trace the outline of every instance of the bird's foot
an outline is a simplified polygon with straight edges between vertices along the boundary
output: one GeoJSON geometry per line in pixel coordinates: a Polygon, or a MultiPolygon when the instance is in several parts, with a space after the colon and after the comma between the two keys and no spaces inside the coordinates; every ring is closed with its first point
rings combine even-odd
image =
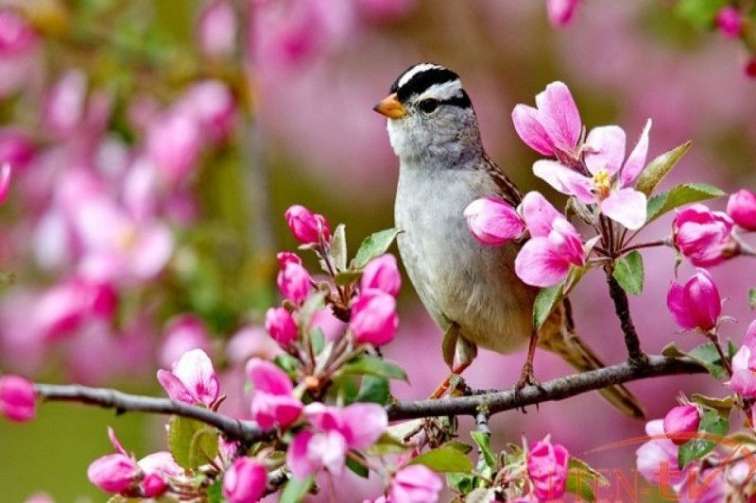
{"type": "MultiPolygon", "coordinates": [[[[516,383],[514,389],[515,399],[519,399],[521,395],[520,394],[523,389],[528,386],[534,386],[543,391],[543,388],[535,376],[532,363],[527,361],[522,370],[520,377],[516,383]]],[[[525,406],[521,406],[521,410],[523,413],[527,413],[525,406]]],[[[536,405],[537,409],[538,405],[536,405]]]]}
{"type": "Polygon", "coordinates": [[[467,388],[467,386],[462,379],[461,375],[464,370],[469,366],[470,362],[453,367],[451,374],[433,391],[429,398],[432,399],[438,399],[449,391],[453,392],[457,389],[463,390],[467,388]]]}

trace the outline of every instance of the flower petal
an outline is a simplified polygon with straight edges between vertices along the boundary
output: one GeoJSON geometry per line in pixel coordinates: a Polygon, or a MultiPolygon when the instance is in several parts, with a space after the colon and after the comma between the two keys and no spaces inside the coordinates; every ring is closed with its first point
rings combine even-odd
{"type": "Polygon", "coordinates": [[[637,143],[628,157],[620,173],[620,187],[626,187],[632,185],[645,167],[649,144],[649,135],[652,124],[652,120],[648,119],[637,143]]]}
{"type": "Polygon", "coordinates": [[[541,116],[541,124],[549,135],[554,146],[566,152],[573,152],[580,137],[582,125],[578,109],[568,87],[563,82],[554,82],[546,86],[545,90],[536,96],[536,104],[541,116]]]}
{"type": "Polygon", "coordinates": [[[160,368],[157,373],[157,379],[168,395],[173,400],[191,404],[195,402],[194,397],[179,379],[169,371],[160,368]]]}
{"type": "Polygon", "coordinates": [[[523,104],[519,104],[514,107],[512,114],[512,118],[515,130],[524,143],[542,155],[550,156],[554,154],[553,146],[548,134],[540,122],[540,116],[538,110],[532,107],[523,104]]]}
{"type": "Polygon", "coordinates": [[[586,146],[587,150],[585,156],[586,165],[591,173],[595,174],[600,170],[605,170],[611,174],[617,173],[620,169],[625,156],[626,144],[626,136],[624,131],[621,127],[614,125],[609,125],[595,128],[590,131],[586,140],[586,146]]]}
{"type": "Polygon", "coordinates": [[[344,408],[342,416],[348,433],[347,437],[348,447],[356,449],[364,449],[372,445],[385,431],[388,425],[388,419],[384,408],[376,404],[354,404],[344,408]]]}
{"type": "Polygon", "coordinates": [[[263,392],[275,395],[283,395],[288,396],[292,394],[293,388],[291,381],[284,371],[272,363],[258,358],[254,358],[249,360],[246,367],[246,373],[253,385],[256,392],[263,392]]]}
{"type": "Polygon", "coordinates": [[[695,321],[691,315],[685,300],[685,294],[683,285],[676,283],[672,283],[670,286],[667,297],[667,307],[678,325],[684,329],[692,329],[696,327],[695,321]]]}
{"type": "Polygon", "coordinates": [[[184,385],[191,394],[195,397],[196,401],[209,405],[217,399],[219,394],[219,381],[214,369],[212,362],[205,352],[200,349],[193,349],[183,354],[176,363],[173,369],[173,373],[184,385]]]}
{"type": "Polygon", "coordinates": [[[588,204],[595,203],[595,197],[592,191],[593,185],[590,179],[571,169],[555,161],[545,160],[539,160],[534,163],[533,168],[533,173],[537,176],[545,181],[556,190],[567,195],[572,195],[576,197],[582,202],[588,204]]]}
{"type": "Polygon", "coordinates": [[[316,471],[318,467],[309,460],[308,453],[309,443],[313,436],[311,432],[305,430],[297,434],[294,438],[289,447],[287,455],[287,466],[297,480],[303,480],[316,471]]]}
{"type": "Polygon", "coordinates": [[[566,277],[571,264],[561,255],[548,238],[544,237],[531,238],[522,248],[515,259],[515,272],[520,279],[527,284],[539,287],[548,287],[556,285],[566,277]]]}
{"type": "Polygon", "coordinates": [[[562,215],[548,201],[540,192],[532,191],[525,195],[520,205],[519,210],[523,218],[532,237],[547,236],[551,231],[554,220],[562,215]]]}
{"type": "Polygon", "coordinates": [[[621,224],[629,230],[636,230],[642,227],[646,221],[647,213],[647,200],[645,194],[628,187],[611,193],[605,200],[601,201],[600,206],[602,213],[621,224]]]}

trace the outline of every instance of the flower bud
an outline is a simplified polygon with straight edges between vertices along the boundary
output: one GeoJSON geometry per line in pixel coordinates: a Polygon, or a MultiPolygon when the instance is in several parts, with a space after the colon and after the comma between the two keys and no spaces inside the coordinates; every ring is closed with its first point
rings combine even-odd
{"type": "Polygon", "coordinates": [[[275,427],[286,428],[297,420],[301,414],[304,405],[293,394],[293,386],[287,374],[273,363],[253,357],[247,364],[245,370],[254,388],[251,405],[251,412],[253,420],[264,430],[269,430],[275,427]]]}
{"type": "Polygon", "coordinates": [[[312,279],[306,269],[300,264],[292,262],[285,263],[277,277],[277,285],[282,296],[296,304],[300,304],[306,300],[312,289],[312,279]]]}
{"type": "Polygon", "coordinates": [[[394,338],[398,323],[398,317],[396,313],[396,301],[392,296],[380,290],[371,289],[362,292],[352,307],[352,313],[350,328],[358,343],[367,343],[379,346],[386,344],[394,338]]]}
{"type": "Polygon", "coordinates": [[[569,454],[566,448],[559,444],[552,444],[548,436],[537,443],[527,452],[527,470],[534,487],[534,493],[539,500],[549,500],[561,498],[565,494],[569,459],[569,454]]]}
{"type": "Polygon", "coordinates": [[[33,158],[35,154],[35,147],[31,138],[27,136],[24,132],[9,128],[0,130],[0,164],[9,163],[13,169],[21,169],[26,167],[33,158]]]}
{"type": "Polygon", "coordinates": [[[681,445],[689,441],[697,433],[700,421],[700,415],[698,407],[691,405],[681,405],[673,408],[668,412],[664,419],[664,432],[667,437],[677,445],[681,445]]]}
{"type": "Polygon", "coordinates": [[[396,258],[390,254],[385,254],[374,259],[368,263],[364,269],[361,281],[361,286],[362,290],[373,289],[381,290],[393,296],[397,296],[401,286],[401,276],[398,269],[396,258]]]}
{"type": "Polygon", "coordinates": [[[439,494],[443,487],[443,482],[439,476],[431,470],[423,465],[417,464],[404,467],[394,475],[389,492],[390,496],[390,501],[403,502],[434,502],[438,501],[439,494]]]}
{"type": "Polygon", "coordinates": [[[238,25],[232,3],[225,0],[212,0],[203,10],[199,18],[196,35],[202,52],[209,57],[218,58],[232,56],[235,49],[238,25]]]}
{"type": "Polygon", "coordinates": [[[725,36],[729,38],[738,38],[741,34],[743,23],[740,12],[734,6],[726,6],[719,10],[715,19],[716,24],[720,32],[725,36]]]}
{"type": "Polygon", "coordinates": [[[276,256],[278,264],[279,264],[279,268],[283,269],[287,263],[291,263],[302,264],[302,260],[296,253],[285,251],[279,252],[276,256]]]}
{"type": "Polygon", "coordinates": [[[12,173],[12,169],[10,164],[6,162],[0,165],[0,204],[2,204],[7,198],[10,192],[10,188],[12,173]]]}
{"type": "Polygon", "coordinates": [[[35,408],[36,406],[34,388],[32,383],[22,377],[13,375],[0,376],[0,412],[10,420],[21,422],[30,420],[35,417],[35,408]]]}
{"type": "Polygon", "coordinates": [[[667,306],[677,324],[683,329],[690,330],[697,328],[703,331],[708,331],[715,327],[721,312],[721,299],[716,285],[707,271],[699,268],[697,273],[690,278],[684,285],[673,283],[670,287],[667,298],[667,306]]]}
{"type": "Polygon", "coordinates": [[[236,460],[226,472],[223,479],[223,496],[231,503],[255,503],[261,499],[264,494],[267,483],[267,476],[265,468],[259,462],[252,458],[248,457],[241,457],[236,460]]]}
{"type": "Polygon", "coordinates": [[[285,215],[286,222],[295,238],[302,244],[315,244],[319,243],[320,235],[324,241],[330,240],[330,229],[326,220],[322,215],[313,213],[308,209],[300,205],[293,205],[286,210],[285,215]]]}
{"type": "Polygon", "coordinates": [[[87,473],[88,478],[90,482],[102,490],[109,493],[121,493],[133,487],[140,480],[142,473],[135,460],[125,454],[119,453],[115,453],[100,457],[90,464],[87,473]]]}
{"type": "Polygon", "coordinates": [[[737,254],[738,247],[732,236],[732,232],[734,224],[731,218],[723,212],[713,211],[701,204],[694,204],[678,213],[673,222],[673,237],[676,248],[696,266],[707,267],[715,265],[737,254]]]}
{"type": "Polygon", "coordinates": [[[727,212],[737,225],[749,231],[756,231],[756,193],[746,189],[741,189],[730,196],[727,206],[727,212]]]}
{"type": "Polygon", "coordinates": [[[465,208],[464,213],[468,227],[475,238],[481,243],[487,245],[502,245],[521,235],[525,228],[525,224],[512,206],[497,197],[488,197],[475,200],[465,208]]]}
{"type": "Polygon", "coordinates": [[[274,340],[280,345],[284,347],[288,346],[297,338],[298,334],[297,326],[291,314],[285,308],[279,307],[277,308],[271,308],[266,312],[265,329],[274,340]]]}

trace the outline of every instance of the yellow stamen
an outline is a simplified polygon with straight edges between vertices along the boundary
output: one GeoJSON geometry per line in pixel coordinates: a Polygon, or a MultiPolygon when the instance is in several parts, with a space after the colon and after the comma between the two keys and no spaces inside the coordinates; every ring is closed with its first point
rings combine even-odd
{"type": "Polygon", "coordinates": [[[611,176],[609,172],[603,169],[596,172],[593,178],[594,189],[597,197],[602,200],[609,196],[610,191],[611,187],[611,176]]]}

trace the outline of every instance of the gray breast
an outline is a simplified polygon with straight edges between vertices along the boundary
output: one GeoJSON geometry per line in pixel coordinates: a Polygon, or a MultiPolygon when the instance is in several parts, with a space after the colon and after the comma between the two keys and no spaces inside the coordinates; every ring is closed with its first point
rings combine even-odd
{"type": "Polygon", "coordinates": [[[483,246],[474,239],[467,228],[463,214],[464,209],[473,199],[497,193],[497,188],[485,171],[477,169],[438,170],[405,164],[401,168],[395,207],[396,226],[404,232],[398,236],[399,251],[409,276],[420,298],[436,322],[444,331],[451,321],[460,325],[464,337],[481,346],[500,352],[508,352],[517,348],[529,336],[532,305],[535,291],[520,282],[514,274],[513,263],[516,252],[515,246],[497,247],[483,246]]]}

